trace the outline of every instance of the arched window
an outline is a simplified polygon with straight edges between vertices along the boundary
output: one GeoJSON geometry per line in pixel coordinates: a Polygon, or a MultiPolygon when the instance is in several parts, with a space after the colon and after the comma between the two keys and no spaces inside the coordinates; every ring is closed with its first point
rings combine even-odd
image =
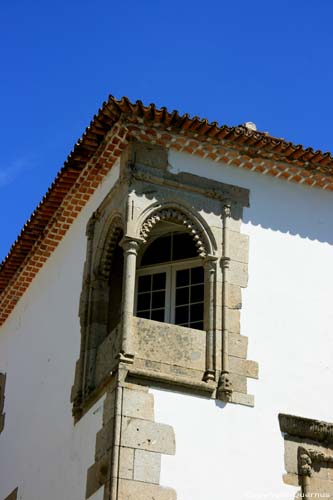
{"type": "Polygon", "coordinates": [[[203,330],[204,312],[204,270],[201,259],[198,255],[193,239],[189,233],[176,231],[158,234],[158,225],[151,235],[151,240],[145,248],[139,260],[136,289],[136,315],[143,318],[175,324],[182,326],[203,330]]]}

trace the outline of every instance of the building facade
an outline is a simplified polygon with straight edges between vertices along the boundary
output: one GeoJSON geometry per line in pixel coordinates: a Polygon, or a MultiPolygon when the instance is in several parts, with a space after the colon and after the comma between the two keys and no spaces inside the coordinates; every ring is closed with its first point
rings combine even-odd
{"type": "Polygon", "coordinates": [[[292,498],[303,495],[333,498],[332,360],[333,227],[332,217],[333,160],[330,155],[296,146],[255,130],[252,124],[231,128],[184,115],[111,97],[97,114],[0,267],[1,334],[0,339],[0,498],[7,499],[180,500],[268,498],[292,498]]]}

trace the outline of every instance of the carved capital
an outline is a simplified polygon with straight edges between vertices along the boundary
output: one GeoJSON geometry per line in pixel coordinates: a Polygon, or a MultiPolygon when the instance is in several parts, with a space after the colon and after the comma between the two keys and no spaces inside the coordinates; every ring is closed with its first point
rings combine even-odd
{"type": "Polygon", "coordinates": [[[218,258],[212,255],[209,255],[205,258],[204,263],[204,267],[207,272],[211,274],[214,274],[216,271],[216,265],[218,258]]]}
{"type": "Polygon", "coordinates": [[[123,248],[124,252],[128,254],[137,255],[139,249],[142,242],[142,241],[143,240],[132,237],[125,237],[120,241],[119,245],[123,248]]]}
{"type": "Polygon", "coordinates": [[[301,446],[298,450],[298,462],[299,474],[303,476],[306,476],[311,477],[313,473],[312,466],[312,461],[310,456],[308,450],[302,447],[301,446]]]}
{"type": "Polygon", "coordinates": [[[231,202],[226,200],[223,206],[222,211],[223,218],[231,217],[231,202]]]}

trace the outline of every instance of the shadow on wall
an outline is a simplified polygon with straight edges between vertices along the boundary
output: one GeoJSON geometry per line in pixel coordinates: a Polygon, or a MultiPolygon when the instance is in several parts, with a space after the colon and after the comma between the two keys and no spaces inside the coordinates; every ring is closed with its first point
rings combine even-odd
{"type": "Polygon", "coordinates": [[[207,166],[206,170],[217,181],[248,189],[250,190],[250,209],[244,208],[243,222],[287,234],[296,235],[306,239],[333,244],[333,196],[332,192],[286,181],[241,169],[183,154],[171,152],[169,160],[172,173],[180,175],[184,172],[190,172],[198,176],[203,175],[203,164],[207,166]]]}
{"type": "Polygon", "coordinates": [[[250,209],[245,209],[243,221],[261,227],[311,240],[333,244],[333,196],[331,192],[305,186],[285,182],[252,173],[251,185],[245,186],[250,189],[250,209]]]}

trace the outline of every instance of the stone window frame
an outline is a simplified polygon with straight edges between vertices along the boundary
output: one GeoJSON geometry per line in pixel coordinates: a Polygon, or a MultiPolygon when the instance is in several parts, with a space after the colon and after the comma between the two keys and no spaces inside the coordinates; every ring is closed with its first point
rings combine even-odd
{"type": "MultiPolygon", "coordinates": [[[[185,387],[224,401],[253,406],[253,396],[247,395],[246,382],[247,377],[258,378],[257,362],[246,360],[247,338],[239,335],[239,316],[241,288],[247,286],[247,236],[240,233],[240,224],[243,208],[249,205],[249,190],[187,173],[174,174],[168,171],[166,164],[154,167],[155,160],[145,162],[145,155],[158,155],[161,148],[149,149],[140,157],[140,144],[131,144],[121,159],[119,180],[93,215],[87,226],[87,253],[80,304],[81,340],[80,357],[77,364],[72,392],[73,412],[75,420],[79,419],[100,395],[110,380],[111,374],[121,366],[126,367],[129,377],[139,376],[140,370],[136,370],[132,336],[135,296],[136,264],[139,250],[147,241],[152,230],[159,221],[170,220],[191,231],[198,253],[205,267],[206,335],[205,369],[202,380],[194,382],[184,377],[169,378],[175,387],[185,387]],[[96,306],[106,316],[106,301],[100,300],[107,287],[107,280],[112,264],[114,250],[122,234],[120,244],[123,250],[124,268],[121,321],[111,336],[105,329],[105,319],[97,322],[91,311],[96,306]],[[217,233],[213,231],[201,208],[207,206],[207,214],[214,214],[217,233]],[[101,347],[107,351],[108,355],[99,352],[101,347]],[[101,339],[98,344],[94,336],[101,339]],[[133,156],[131,148],[137,152],[133,156]]],[[[149,384],[157,380],[156,373],[149,370],[144,374],[149,384]]],[[[162,151],[163,159],[168,158],[162,151]]]]}

